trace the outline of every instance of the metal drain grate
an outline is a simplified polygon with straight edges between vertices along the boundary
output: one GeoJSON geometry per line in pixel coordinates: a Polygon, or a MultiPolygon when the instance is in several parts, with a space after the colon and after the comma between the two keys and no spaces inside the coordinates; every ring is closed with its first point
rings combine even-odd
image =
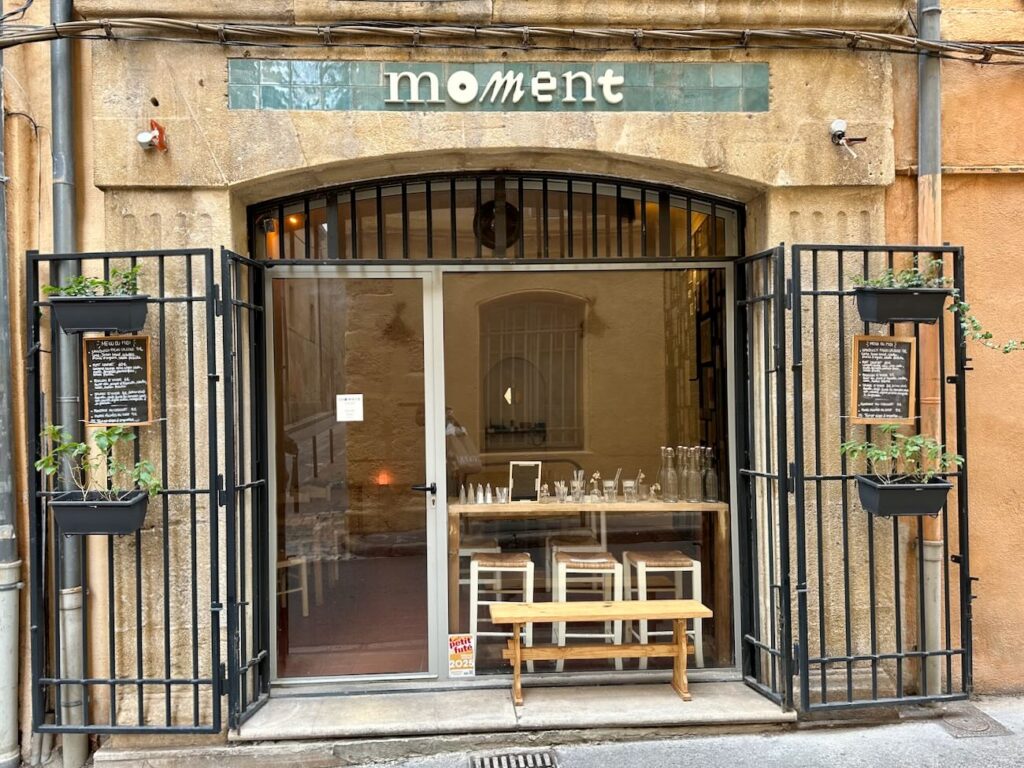
{"type": "Polygon", "coordinates": [[[558,768],[554,753],[549,750],[528,752],[513,752],[494,755],[475,757],[471,759],[471,768],[558,768]]]}
{"type": "Polygon", "coordinates": [[[940,723],[955,738],[991,737],[1007,736],[1012,733],[998,721],[971,705],[961,707],[956,711],[945,716],[940,723]]]}

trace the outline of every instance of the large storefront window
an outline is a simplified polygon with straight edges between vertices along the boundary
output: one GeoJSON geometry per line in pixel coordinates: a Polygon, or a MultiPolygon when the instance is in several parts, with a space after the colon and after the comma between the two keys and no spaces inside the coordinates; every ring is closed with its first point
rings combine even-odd
{"type": "MultiPolygon", "coordinates": [[[[477,635],[477,674],[505,671],[503,628],[489,625],[486,605],[498,600],[600,599],[622,591],[629,599],[697,596],[717,609],[715,618],[693,628],[699,666],[731,665],[731,561],[728,507],[725,288],[723,270],[640,270],[491,273],[449,273],[444,276],[445,375],[450,531],[450,631],[477,635]],[[540,488],[531,501],[502,502],[513,462],[539,462],[540,488]],[[579,558],[580,570],[559,580],[558,553],[579,558]],[[592,575],[586,562],[604,558],[623,572],[592,575]],[[676,476],[673,488],[663,469],[662,447],[672,447],[676,476]],[[582,478],[584,488],[572,499],[572,484],[582,478]],[[641,577],[646,581],[646,595],[637,588],[641,577]]],[[[626,641],[666,628],[652,623],[645,627],[569,626],[565,642],[572,644],[587,634],[626,641]]],[[[604,659],[565,664],[565,669],[612,669],[604,659]]],[[[533,629],[535,643],[556,642],[551,624],[533,629]]]]}

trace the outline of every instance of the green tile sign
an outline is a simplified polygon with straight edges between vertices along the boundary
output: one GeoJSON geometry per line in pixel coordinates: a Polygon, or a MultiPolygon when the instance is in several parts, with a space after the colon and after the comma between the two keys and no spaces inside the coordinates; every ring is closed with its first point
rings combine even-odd
{"type": "Polygon", "coordinates": [[[766,112],[769,107],[769,72],[767,63],[626,63],[622,62],[432,63],[247,59],[229,59],[228,78],[228,105],[235,110],[359,111],[692,112],[766,112]]]}

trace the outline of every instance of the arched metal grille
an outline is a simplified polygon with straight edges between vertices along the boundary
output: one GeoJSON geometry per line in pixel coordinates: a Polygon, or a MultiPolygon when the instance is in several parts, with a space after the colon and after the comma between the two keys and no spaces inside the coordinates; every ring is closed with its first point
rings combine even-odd
{"type": "Polygon", "coordinates": [[[469,175],[422,176],[352,185],[264,203],[250,207],[251,253],[258,258],[283,261],[332,260],[401,260],[461,261],[470,260],[657,260],[733,258],[741,254],[742,205],[659,186],[632,184],[598,177],[545,174],[484,173],[469,175]]]}

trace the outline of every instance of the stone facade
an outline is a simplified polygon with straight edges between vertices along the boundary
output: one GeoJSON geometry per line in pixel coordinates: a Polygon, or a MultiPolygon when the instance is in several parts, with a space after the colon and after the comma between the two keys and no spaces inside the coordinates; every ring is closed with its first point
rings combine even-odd
{"type": "MultiPolygon", "coordinates": [[[[274,50],[152,42],[86,42],[76,45],[79,243],[83,251],[225,245],[247,251],[246,207],[255,202],[345,182],[432,171],[508,169],[585,172],[678,186],[735,199],[747,206],[746,249],[751,254],[781,242],[898,243],[915,241],[915,67],[913,58],[853,51],[743,49],[713,52],[614,50],[583,39],[573,51],[487,51],[433,47],[274,50]],[[497,111],[376,111],[229,108],[229,73],[246,59],[373,62],[384,60],[435,66],[482,63],[496,57],[511,67],[533,62],[620,61],[709,67],[766,65],[769,76],[766,110],[718,111],[505,113],[497,111]],[[828,126],[835,117],[848,120],[851,134],[869,137],[854,159],[829,143],[828,126]],[[170,148],[167,153],[141,152],[133,138],[152,118],[166,127],[170,148]]],[[[1024,143],[1017,121],[1023,107],[1020,69],[945,62],[944,85],[945,240],[967,246],[967,291],[978,316],[1000,337],[1018,334],[1023,300],[1003,276],[1004,252],[1019,241],[1024,143]]],[[[1024,616],[1017,593],[1012,543],[1024,535],[1019,492],[1002,466],[1022,448],[1017,409],[988,407],[1024,397],[1021,359],[979,349],[970,380],[972,563],[982,598],[975,606],[975,681],[978,691],[1021,691],[1024,677],[1002,644],[1024,616]]],[[[38,44],[5,52],[13,316],[16,349],[24,349],[22,253],[29,248],[50,249],[48,48],[38,44]]],[[[457,3],[328,2],[324,0],[274,0],[249,6],[217,0],[205,3],[155,2],[145,15],[223,21],[323,23],[362,19],[581,26],[594,23],[591,3],[484,1],[457,3]]],[[[616,2],[603,4],[601,24],[658,27],[829,27],[860,30],[903,31],[910,3],[889,0],[750,3],[737,0],[616,2]]],[[[1024,32],[1014,0],[946,0],[946,35],[962,39],[1020,39],[1024,32]]],[[[86,18],[132,16],[138,4],[116,0],[81,0],[75,10],[86,18]]],[[[35,6],[26,14],[27,23],[47,23],[46,8],[35,6]]],[[[25,712],[29,712],[27,634],[23,671],[25,712]]],[[[18,455],[22,477],[31,458],[18,455]]],[[[912,554],[912,535],[900,543],[912,554]]],[[[15,365],[21,391],[24,372],[15,365]]]]}

